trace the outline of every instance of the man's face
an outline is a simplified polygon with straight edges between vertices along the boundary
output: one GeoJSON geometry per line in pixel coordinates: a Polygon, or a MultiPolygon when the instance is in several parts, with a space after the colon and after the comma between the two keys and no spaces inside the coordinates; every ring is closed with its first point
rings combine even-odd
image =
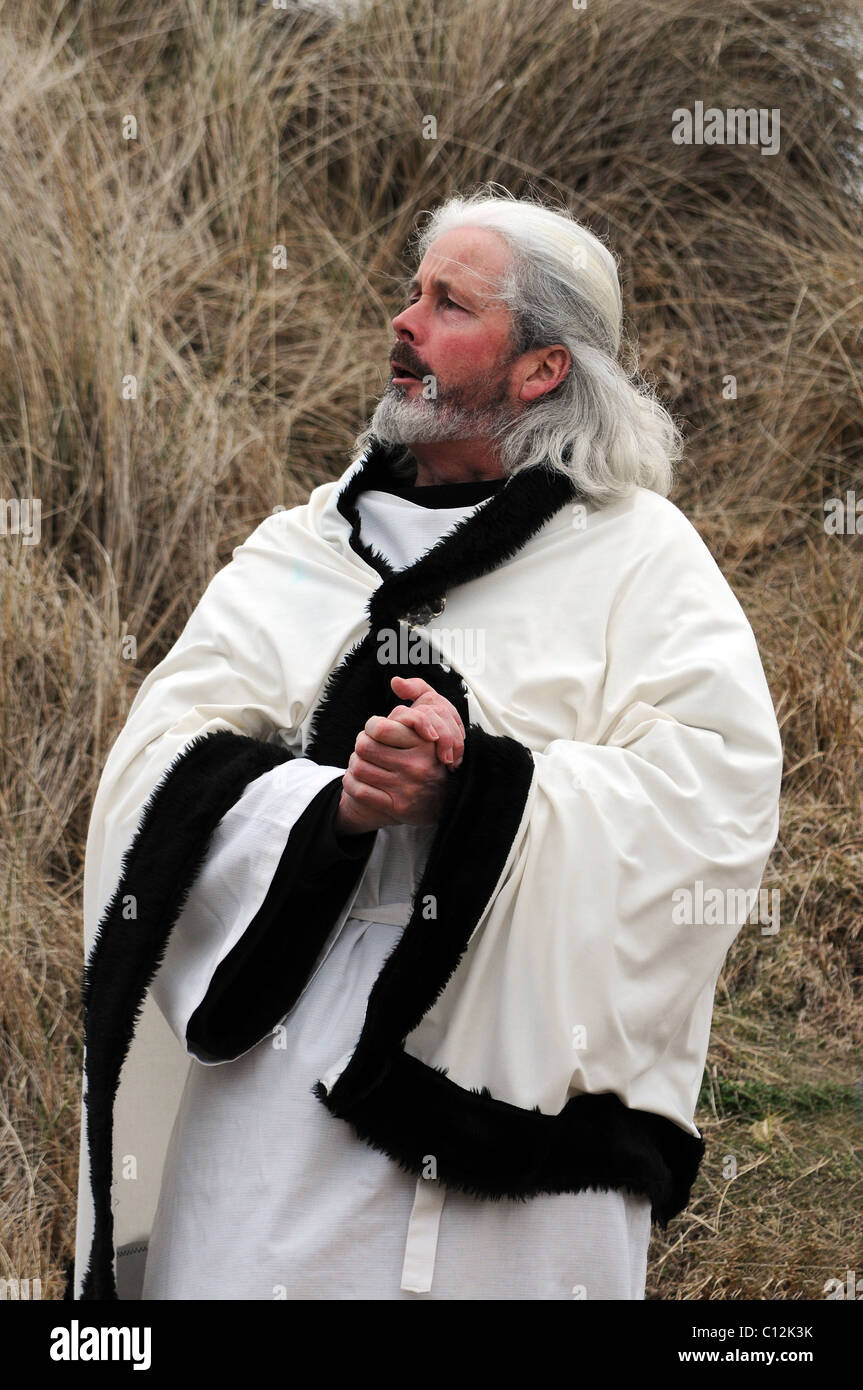
{"type": "Polygon", "coordinates": [[[472,439],[487,436],[491,427],[513,420],[523,407],[511,379],[514,358],[510,341],[511,311],[494,299],[500,276],[511,263],[511,251],[499,235],[482,228],[467,228],[443,234],[434,242],[423,259],[410,286],[408,303],[391,321],[398,340],[391,351],[390,378],[371,422],[372,429],[384,442],[407,445],[447,439],[472,439]]]}

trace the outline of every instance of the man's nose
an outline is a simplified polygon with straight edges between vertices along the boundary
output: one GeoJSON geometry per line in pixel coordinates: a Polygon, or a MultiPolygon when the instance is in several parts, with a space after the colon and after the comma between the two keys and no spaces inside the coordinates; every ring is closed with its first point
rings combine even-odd
{"type": "Polygon", "coordinates": [[[414,342],[420,330],[418,311],[418,305],[411,304],[395,315],[391,321],[394,332],[403,340],[407,338],[414,342]]]}

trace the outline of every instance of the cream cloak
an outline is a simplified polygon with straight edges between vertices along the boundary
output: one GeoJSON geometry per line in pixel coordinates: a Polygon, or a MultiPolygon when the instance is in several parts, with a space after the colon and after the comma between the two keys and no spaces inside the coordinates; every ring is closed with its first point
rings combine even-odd
{"type": "MultiPolygon", "coordinates": [[[[92,1134],[82,1125],[75,1297],[114,1297],[109,1250],[146,1240],[156,1205],[167,1141],[190,1061],[146,992],[177,911],[139,893],[153,913],[154,937],[121,926],[135,867],[128,854],[135,837],[166,880],[199,866],[215,824],[177,811],[202,805],[201,787],[213,785],[212,816],[273,764],[295,755],[340,768],[369,713],[386,713],[386,683],[394,673],[421,674],[463,709],[471,754],[416,894],[414,917],[370,995],[367,1024],[358,1047],[320,1082],[319,1099],[367,1141],[418,1173],[423,1154],[436,1153],[444,1182],[484,1196],[575,1190],[601,1182],[648,1193],[662,1222],[684,1206],[704,1148],[693,1118],[708,1045],[714,989],[728,948],[739,930],[760,931],[739,909],[756,894],[777,833],[782,751],[775,715],[751,628],[733,593],[692,525],[670,501],[643,489],[604,509],[579,500],[567,480],[533,468],[513,479],[430,554],[397,575],[359,539],[354,498],[387,474],[387,451],[378,446],[300,506],[266,518],[211,582],[175,646],[144,682],[110,754],[95,799],[87,845],[84,916],[90,994],[86,1038],[92,1134]],[[94,1245],[90,1156],[111,1102],[109,1077],[122,1066],[113,1114],[113,1230],[94,1245]],[[428,636],[427,665],[395,666],[378,657],[404,620],[428,636]],[[151,972],[123,995],[117,965],[132,952],[151,972]],[[705,902],[715,904],[706,921],[681,921],[680,901],[705,902]],[[252,759],[223,787],[223,748],[252,759]],[[154,789],[168,786],[188,800],[154,802],[154,789]],[[104,1272],[83,1288],[87,1261],[104,1272]],[[122,1176],[129,1155],[135,1158],[135,1180],[122,1176]]],[[[311,976],[305,964],[286,994],[286,1017],[311,976]]],[[[332,920],[313,924],[318,959],[333,928],[332,920]]]]}

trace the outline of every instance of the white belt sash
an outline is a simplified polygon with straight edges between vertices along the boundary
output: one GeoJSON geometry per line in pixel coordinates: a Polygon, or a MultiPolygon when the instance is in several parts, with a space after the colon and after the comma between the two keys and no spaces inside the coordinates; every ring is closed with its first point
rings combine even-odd
{"type": "Polygon", "coordinates": [[[381,904],[362,907],[352,907],[350,916],[357,919],[398,926],[406,926],[410,918],[413,904],[409,903],[381,904]]]}
{"type": "Polygon", "coordinates": [[[441,1213],[444,1205],[446,1188],[439,1180],[420,1176],[417,1181],[413,1206],[408,1228],[400,1288],[405,1291],[423,1293],[431,1290],[434,1270],[441,1213]]]}

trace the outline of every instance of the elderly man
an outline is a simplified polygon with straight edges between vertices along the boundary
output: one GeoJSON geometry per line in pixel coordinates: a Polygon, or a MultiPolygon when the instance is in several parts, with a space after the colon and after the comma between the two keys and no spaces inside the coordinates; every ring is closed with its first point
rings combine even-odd
{"type": "Polygon", "coordinates": [[[752,630],[695,528],[667,498],[680,437],[665,409],[618,361],[622,315],[615,261],[603,244],[564,211],[483,190],[439,206],[418,238],[418,263],[392,327],[391,377],[347,471],[299,506],[265,519],[211,583],[173,649],[143,683],[106,765],[93,810],[86,862],[85,1091],[75,1296],[159,1299],[642,1299],[651,1221],[664,1225],[685,1206],[704,1150],[694,1116],[707,1051],[714,989],[727,950],[753,903],[777,832],[782,745],[752,630]]]}

